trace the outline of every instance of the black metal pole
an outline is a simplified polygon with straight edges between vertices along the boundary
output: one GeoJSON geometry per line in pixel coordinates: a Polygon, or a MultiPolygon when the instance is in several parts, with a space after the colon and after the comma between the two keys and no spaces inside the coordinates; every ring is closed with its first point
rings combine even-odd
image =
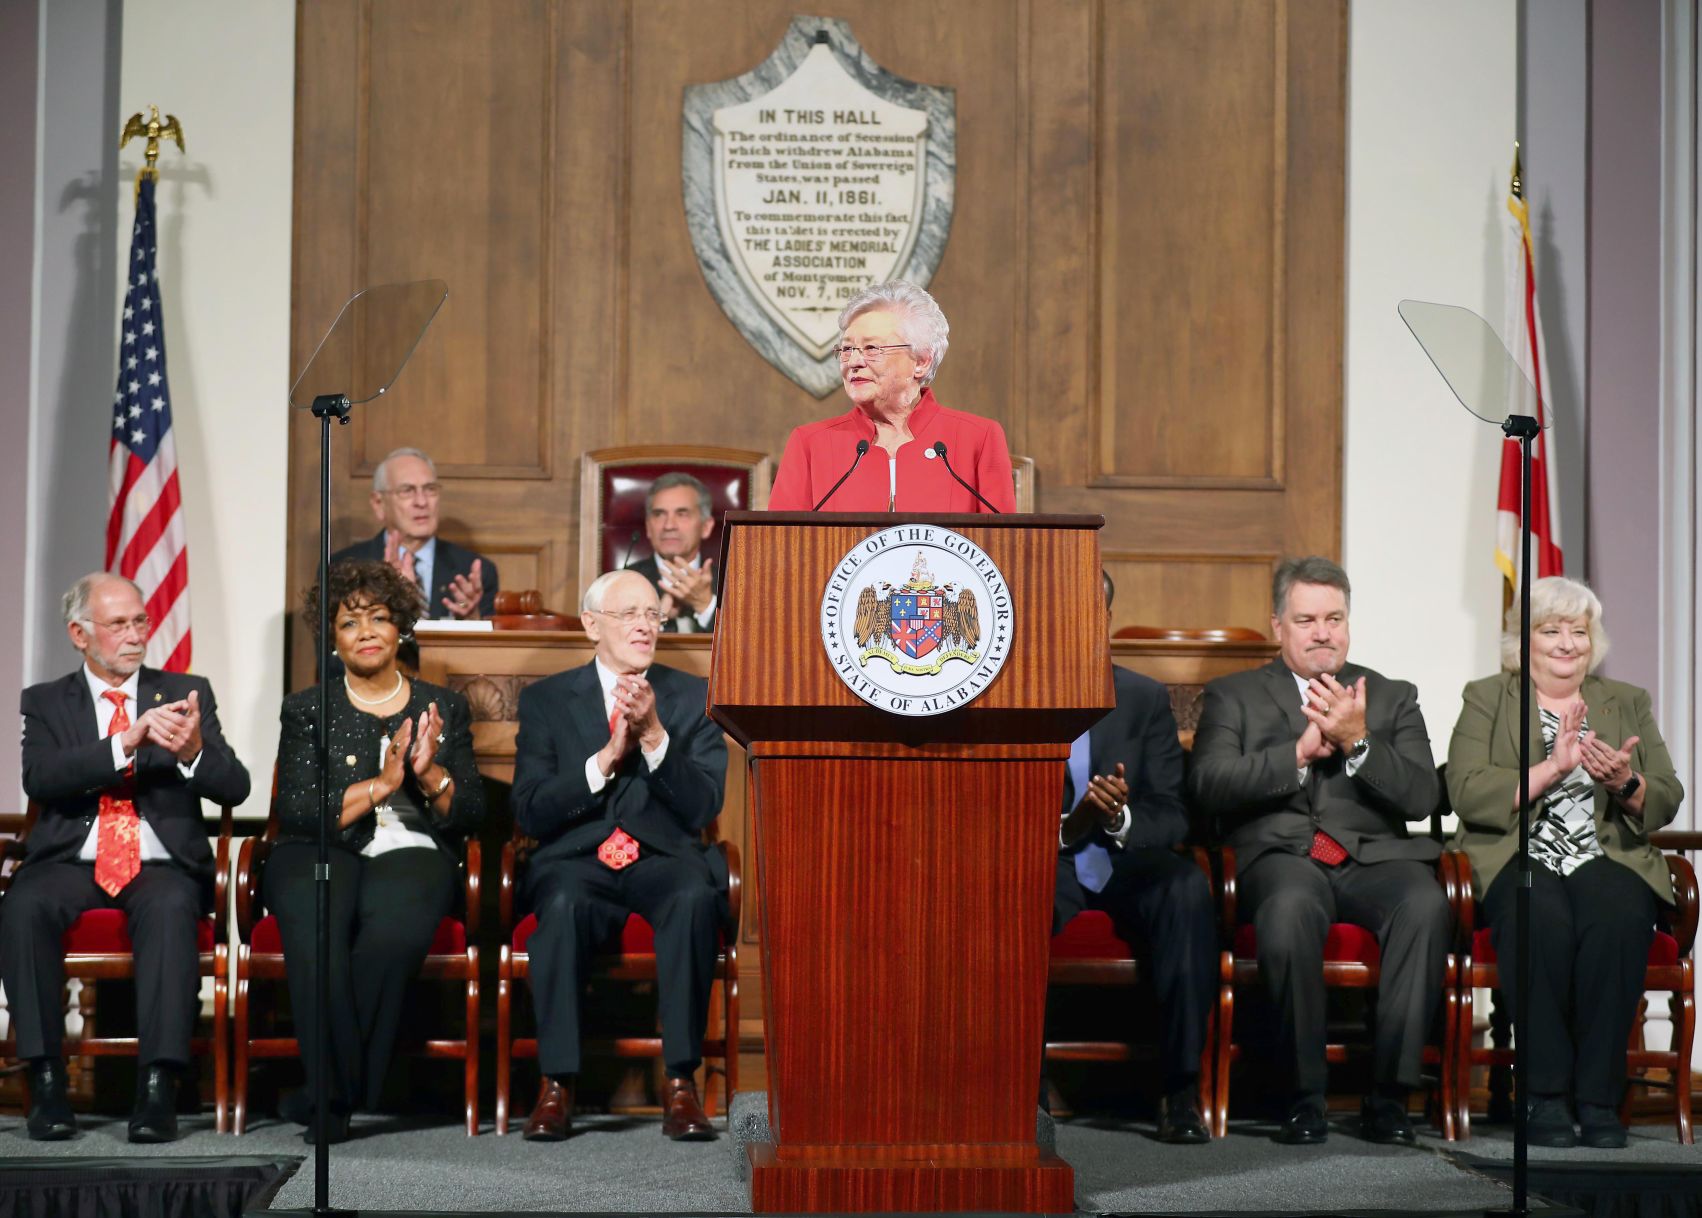
{"type": "Polygon", "coordinates": [[[330,611],[327,594],[330,559],[329,513],[330,509],[331,419],[347,425],[351,404],[347,395],[325,395],[315,398],[311,413],[320,420],[320,508],[318,626],[316,649],[319,678],[319,691],[316,745],[319,809],[315,874],[316,990],[313,1016],[316,1046],[311,1065],[315,1155],[315,1214],[333,1214],[329,1199],[328,1126],[326,1107],[328,1092],[327,1048],[330,993],[328,970],[330,951],[329,901],[329,846],[332,809],[330,800],[328,723],[329,706],[328,677],[330,611]]]}
{"type": "Polygon", "coordinates": [[[1532,556],[1532,441],[1541,429],[1537,418],[1513,414],[1502,423],[1507,437],[1519,439],[1521,454],[1521,524],[1519,578],[1520,608],[1520,694],[1518,838],[1515,940],[1518,954],[1514,1019],[1514,1141],[1512,1214],[1521,1218],[1528,1214],[1528,1091],[1526,1075],[1530,976],[1529,920],[1532,877],[1529,849],[1530,783],[1530,735],[1533,718],[1530,659],[1532,556]]]}

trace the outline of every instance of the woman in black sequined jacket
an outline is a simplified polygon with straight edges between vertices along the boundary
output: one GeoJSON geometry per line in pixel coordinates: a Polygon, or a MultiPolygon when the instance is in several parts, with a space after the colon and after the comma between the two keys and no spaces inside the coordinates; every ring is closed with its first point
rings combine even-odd
{"type": "MultiPolygon", "coordinates": [[[[330,799],[337,819],[331,852],[328,1095],[320,1098],[309,1089],[284,1104],[283,1115],[307,1125],[323,1110],[332,1140],[346,1138],[350,1111],[376,1107],[401,1017],[404,995],[453,905],[462,843],[483,818],[485,793],[475,765],[467,703],[461,694],[404,676],[396,663],[399,641],[410,632],[422,609],[418,587],[386,563],[336,563],[328,580],[333,645],[345,671],[329,698],[330,799]]],[[[315,687],[289,695],[282,704],[278,796],[280,838],[265,865],[264,902],[278,920],[296,1029],[311,1081],[315,1047],[315,900],[313,874],[319,805],[316,747],[319,689],[315,687]]],[[[306,618],[317,627],[319,589],[309,591],[306,618]]]]}

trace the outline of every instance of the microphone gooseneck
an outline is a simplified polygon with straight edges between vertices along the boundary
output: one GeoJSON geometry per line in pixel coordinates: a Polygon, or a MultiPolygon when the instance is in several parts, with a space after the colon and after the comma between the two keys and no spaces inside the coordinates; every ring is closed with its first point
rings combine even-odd
{"type": "Polygon", "coordinates": [[[635,527],[630,533],[626,551],[617,569],[625,569],[629,565],[641,531],[635,527]]]}
{"type": "Polygon", "coordinates": [[[869,451],[870,443],[866,438],[858,442],[854,459],[850,466],[827,493],[813,506],[812,511],[819,511],[823,506],[837,491],[855,470],[863,457],[869,451]]]}
{"type": "Polygon", "coordinates": [[[991,512],[995,514],[1002,514],[977,489],[962,478],[951,465],[946,446],[943,441],[936,441],[931,450],[940,457],[951,476],[991,512]]]}

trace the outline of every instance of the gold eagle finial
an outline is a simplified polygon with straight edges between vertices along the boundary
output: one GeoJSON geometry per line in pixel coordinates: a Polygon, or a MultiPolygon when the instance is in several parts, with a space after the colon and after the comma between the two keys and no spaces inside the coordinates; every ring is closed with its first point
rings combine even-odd
{"type": "Polygon", "coordinates": [[[181,152],[186,152],[185,138],[181,124],[177,116],[169,114],[162,120],[157,106],[149,105],[150,118],[145,122],[140,112],[135,113],[127,120],[121,136],[120,148],[125,147],[132,138],[146,139],[144,154],[146,164],[138,173],[138,184],[144,175],[158,180],[157,162],[162,137],[173,140],[181,152]]]}

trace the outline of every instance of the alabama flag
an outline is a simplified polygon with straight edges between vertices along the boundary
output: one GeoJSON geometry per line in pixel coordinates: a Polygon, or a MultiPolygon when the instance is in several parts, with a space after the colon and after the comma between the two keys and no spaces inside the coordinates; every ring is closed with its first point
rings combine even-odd
{"type": "MultiPolygon", "coordinates": [[[[1552,474],[1552,438],[1548,372],[1538,301],[1527,206],[1523,193],[1517,149],[1507,207],[1510,218],[1506,248],[1506,315],[1503,333],[1507,346],[1524,375],[1536,390],[1534,408],[1542,429],[1532,443],[1532,549],[1538,578],[1563,574],[1557,491],[1552,474]]],[[[1497,506],[1495,560],[1504,578],[1504,605],[1511,603],[1519,588],[1521,486],[1519,441],[1510,438],[1503,441],[1497,506]]],[[[1514,384],[1507,387],[1510,403],[1530,402],[1530,394],[1514,384]]]]}

